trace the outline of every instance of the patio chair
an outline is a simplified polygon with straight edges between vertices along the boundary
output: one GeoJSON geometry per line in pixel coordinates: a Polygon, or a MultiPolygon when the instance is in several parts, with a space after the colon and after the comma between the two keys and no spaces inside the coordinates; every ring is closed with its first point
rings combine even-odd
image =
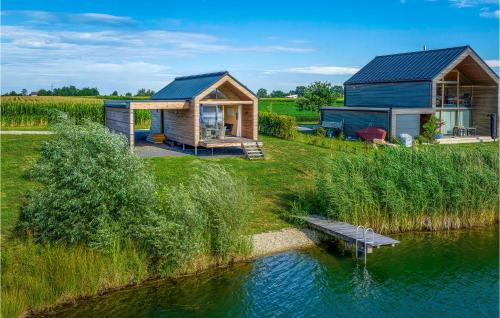
{"type": "Polygon", "coordinates": [[[322,123],[322,127],[327,129],[328,131],[327,133],[329,137],[333,137],[334,133],[337,131],[338,131],[337,135],[339,135],[341,132],[343,135],[344,131],[344,119],[340,120],[342,121],[336,122],[331,122],[323,121],[322,123]]]}
{"type": "Polygon", "coordinates": [[[232,131],[233,128],[233,124],[229,123],[227,123],[223,126],[225,126],[225,133],[226,135],[230,135],[232,131]]]}

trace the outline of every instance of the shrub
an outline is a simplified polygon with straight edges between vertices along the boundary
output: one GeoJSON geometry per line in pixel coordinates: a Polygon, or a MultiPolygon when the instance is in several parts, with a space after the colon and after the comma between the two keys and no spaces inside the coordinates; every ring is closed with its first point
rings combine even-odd
{"type": "Polygon", "coordinates": [[[425,141],[432,143],[435,142],[439,127],[438,120],[436,116],[432,115],[426,123],[422,125],[423,131],[422,136],[422,140],[425,141]]]}
{"type": "Polygon", "coordinates": [[[142,225],[137,238],[148,252],[155,270],[161,274],[167,274],[175,272],[191,261],[195,256],[202,254],[213,256],[218,260],[246,253],[249,249],[249,242],[243,234],[244,226],[247,222],[251,206],[251,200],[244,182],[234,178],[224,169],[217,165],[200,164],[197,168],[193,177],[187,186],[164,187],[157,195],[158,213],[147,219],[146,223],[142,225]]]}
{"type": "Polygon", "coordinates": [[[31,233],[36,242],[57,242],[86,245],[105,252],[112,252],[115,247],[126,242],[131,242],[147,255],[151,271],[162,276],[172,274],[190,263],[198,255],[213,256],[217,261],[248,252],[249,243],[242,233],[251,209],[251,198],[243,181],[234,178],[219,165],[201,165],[196,168],[190,184],[168,187],[156,191],[152,176],[142,160],[129,151],[126,139],[119,135],[113,134],[98,124],[86,121],[80,126],[65,120],[63,116],[54,115],[61,123],[54,124],[55,137],[42,145],[40,157],[30,172],[32,178],[41,183],[41,187],[27,195],[27,203],[22,209],[17,228],[20,233],[31,233]]]}
{"type": "Polygon", "coordinates": [[[76,125],[67,121],[53,125],[55,136],[42,145],[39,159],[29,173],[32,178],[42,184],[40,188],[28,193],[26,205],[22,208],[18,226],[19,230],[32,232],[34,240],[38,242],[59,241],[70,243],[83,243],[103,249],[108,249],[114,241],[121,238],[128,228],[128,223],[133,222],[151,209],[154,203],[154,183],[142,160],[129,151],[127,140],[122,136],[111,133],[100,125],[86,120],[82,125],[76,125]]]}
{"type": "Polygon", "coordinates": [[[297,135],[297,122],[295,118],[290,116],[283,115],[279,115],[274,113],[265,112],[261,112],[259,115],[259,131],[264,134],[284,139],[291,140],[295,139],[297,135]]]}
{"type": "Polygon", "coordinates": [[[312,132],[312,134],[316,136],[325,137],[327,136],[327,132],[328,132],[326,128],[322,127],[318,127],[320,128],[315,128],[312,132]]]}
{"type": "Polygon", "coordinates": [[[459,228],[465,226],[492,224],[498,220],[497,212],[499,202],[498,191],[499,182],[498,159],[498,151],[480,147],[461,150],[450,148],[428,146],[421,149],[389,148],[367,153],[366,155],[339,153],[319,171],[314,190],[315,205],[322,214],[332,218],[358,224],[369,225],[382,232],[459,228]]]}

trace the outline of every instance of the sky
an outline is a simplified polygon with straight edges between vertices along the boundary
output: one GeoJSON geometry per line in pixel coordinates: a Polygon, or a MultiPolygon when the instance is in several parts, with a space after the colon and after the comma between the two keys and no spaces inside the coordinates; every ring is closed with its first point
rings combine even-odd
{"type": "Polygon", "coordinates": [[[262,87],[268,90],[288,90],[317,81],[325,81],[340,85],[375,56],[380,55],[421,50],[425,44],[428,50],[469,44],[497,73],[499,68],[499,0],[452,0],[304,1],[221,0],[217,1],[158,1],[22,0],[3,0],[1,11],[1,93],[25,88],[30,91],[68,85],[97,87],[102,95],[117,90],[120,94],[135,93],[140,88],[159,90],[177,76],[226,70],[254,91],[262,87]]]}

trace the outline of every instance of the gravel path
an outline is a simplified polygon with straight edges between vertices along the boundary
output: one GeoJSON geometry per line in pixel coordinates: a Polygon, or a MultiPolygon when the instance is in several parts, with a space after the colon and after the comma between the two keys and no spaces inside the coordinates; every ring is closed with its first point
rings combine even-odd
{"type": "Polygon", "coordinates": [[[320,242],[317,233],[309,229],[300,229],[292,228],[290,229],[286,229],[279,231],[256,234],[252,236],[253,245],[254,249],[252,255],[254,257],[266,255],[288,250],[308,247],[313,246],[320,242]]]}

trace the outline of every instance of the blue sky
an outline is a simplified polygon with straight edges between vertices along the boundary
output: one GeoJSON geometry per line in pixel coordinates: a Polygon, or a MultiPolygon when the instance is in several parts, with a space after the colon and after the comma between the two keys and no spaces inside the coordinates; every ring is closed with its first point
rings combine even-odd
{"type": "Polygon", "coordinates": [[[424,44],[430,49],[464,45],[471,45],[498,73],[499,45],[499,6],[497,0],[457,0],[305,1],[132,1],[126,0],[116,1],[2,0],[2,53],[2,92],[24,89],[32,90],[69,85],[98,87],[101,93],[136,91],[141,87],[159,90],[176,76],[223,70],[229,71],[253,90],[260,88],[288,90],[318,80],[341,84],[376,55],[421,50],[424,44]]]}

